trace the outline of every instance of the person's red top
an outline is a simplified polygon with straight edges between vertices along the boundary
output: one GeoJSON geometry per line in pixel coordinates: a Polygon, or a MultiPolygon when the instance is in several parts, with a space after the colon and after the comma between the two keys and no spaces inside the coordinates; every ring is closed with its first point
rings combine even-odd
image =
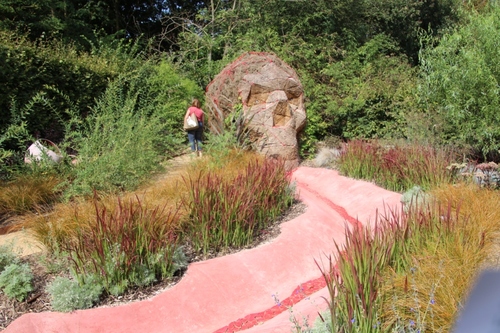
{"type": "Polygon", "coordinates": [[[192,106],[188,108],[189,114],[190,116],[193,113],[195,113],[196,117],[197,117],[198,121],[203,121],[203,111],[199,108],[192,106]]]}

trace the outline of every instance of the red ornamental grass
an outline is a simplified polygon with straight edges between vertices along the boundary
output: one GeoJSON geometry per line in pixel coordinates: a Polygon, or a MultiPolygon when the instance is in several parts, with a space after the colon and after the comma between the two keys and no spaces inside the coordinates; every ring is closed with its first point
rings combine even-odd
{"type": "Polygon", "coordinates": [[[341,172],[351,177],[374,181],[385,188],[396,191],[405,191],[416,185],[426,189],[442,183],[450,183],[453,179],[453,173],[446,167],[451,164],[456,157],[453,151],[441,148],[436,148],[415,144],[410,144],[398,146],[383,146],[375,141],[354,140],[348,144],[339,161],[341,172]]]}
{"type": "Polygon", "coordinates": [[[240,173],[229,179],[225,178],[222,173],[214,171],[206,173],[199,173],[197,178],[184,179],[190,192],[189,198],[184,199],[184,204],[190,213],[190,217],[184,229],[196,249],[205,253],[211,248],[217,251],[230,246],[237,247],[245,246],[251,242],[259,230],[266,227],[268,222],[279,214],[290,201],[289,195],[286,191],[289,183],[286,174],[283,161],[269,160],[259,161],[252,162],[240,173]]]}
{"type": "Polygon", "coordinates": [[[177,246],[178,240],[177,230],[179,221],[178,210],[167,211],[163,208],[157,207],[149,208],[144,206],[139,199],[123,202],[119,199],[113,212],[101,205],[95,197],[96,221],[94,226],[88,230],[79,230],[76,241],[69,244],[65,250],[69,252],[76,274],[97,273],[110,285],[127,279],[138,266],[152,266],[151,258],[158,255],[163,257],[161,267],[149,267],[150,270],[156,271],[158,275],[164,275],[172,265],[173,254],[177,246]]]}
{"type": "MultiPolygon", "coordinates": [[[[341,246],[336,243],[337,254],[334,259],[328,257],[329,267],[322,267],[317,263],[328,287],[330,297],[328,301],[332,319],[331,326],[335,332],[340,331],[350,332],[355,331],[371,332],[374,327],[378,327],[383,309],[383,302],[387,300],[387,295],[383,295],[383,273],[388,270],[403,275],[412,269],[414,255],[427,246],[452,235],[462,223],[466,224],[466,219],[460,218],[460,205],[453,206],[449,203],[443,206],[429,204],[425,207],[412,206],[407,213],[403,210],[391,210],[382,214],[378,214],[374,229],[364,228],[345,229],[345,243],[341,246]]],[[[458,241],[465,241],[458,236],[458,241]]],[[[392,323],[381,323],[386,326],[392,323]]]]}
{"type": "Polygon", "coordinates": [[[353,140],[348,143],[345,150],[342,153],[339,160],[340,164],[340,169],[343,174],[356,178],[368,179],[372,180],[375,176],[379,174],[380,158],[380,146],[371,142],[360,140],[353,140]]]}

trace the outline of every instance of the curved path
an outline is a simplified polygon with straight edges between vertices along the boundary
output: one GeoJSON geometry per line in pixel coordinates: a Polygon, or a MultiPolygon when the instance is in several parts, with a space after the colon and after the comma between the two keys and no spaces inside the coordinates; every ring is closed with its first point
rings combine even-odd
{"type": "Polygon", "coordinates": [[[300,167],[291,174],[296,183],[300,198],[308,207],[305,213],[281,225],[281,234],[272,241],[255,248],[226,256],[192,264],[178,284],[152,299],[110,308],[100,308],[64,313],[53,312],[26,314],[14,321],[4,332],[11,333],[95,333],[128,332],[168,333],[261,332],[272,333],[291,332],[293,315],[299,323],[306,319],[313,324],[318,312],[326,310],[326,302],[322,297],[329,297],[315,260],[326,263],[325,258],[334,250],[334,241],[340,244],[344,243],[344,227],[360,223],[364,225],[373,222],[377,213],[388,208],[399,208],[401,195],[388,191],[367,182],[355,180],[340,176],[336,171],[316,168],[300,167]]]}

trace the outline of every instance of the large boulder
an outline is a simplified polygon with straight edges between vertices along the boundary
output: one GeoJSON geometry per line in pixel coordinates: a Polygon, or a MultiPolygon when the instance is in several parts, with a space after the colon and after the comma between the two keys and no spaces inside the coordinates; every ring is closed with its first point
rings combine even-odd
{"type": "Polygon", "coordinates": [[[304,107],[304,99],[303,88],[295,71],[274,54],[250,52],[244,54],[223,69],[207,87],[206,100],[206,108],[209,114],[209,126],[214,133],[222,133],[225,128],[225,120],[236,112],[242,110],[242,125],[246,130],[247,138],[255,150],[267,156],[284,158],[287,168],[297,167],[299,163],[299,156],[297,136],[306,123],[306,113],[304,107]]]}

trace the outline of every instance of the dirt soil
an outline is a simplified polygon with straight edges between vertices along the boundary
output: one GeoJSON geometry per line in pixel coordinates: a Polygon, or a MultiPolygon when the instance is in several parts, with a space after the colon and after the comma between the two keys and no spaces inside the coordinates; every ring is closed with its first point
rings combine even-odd
{"type": "MultiPolygon", "coordinates": [[[[2,293],[0,293],[0,330],[4,329],[14,320],[24,314],[32,312],[37,312],[52,311],[49,294],[45,290],[46,286],[57,276],[62,274],[56,272],[58,263],[48,260],[41,251],[22,256],[22,261],[29,263],[34,275],[34,290],[30,293],[25,301],[21,302],[9,299],[2,293]]],[[[110,295],[104,296],[96,307],[110,307],[150,298],[173,286],[182,279],[183,272],[177,272],[174,277],[161,281],[147,287],[135,288],[130,289],[123,295],[117,297],[110,295]]],[[[256,240],[245,248],[251,248],[270,241],[280,233],[280,224],[304,213],[306,209],[305,205],[299,202],[295,202],[285,213],[258,236],[256,240]]],[[[230,254],[243,249],[229,249],[224,252],[214,253],[210,253],[206,256],[196,255],[186,244],[185,248],[188,262],[195,262],[230,254]]],[[[6,235],[1,237],[10,236],[6,235]]]]}

